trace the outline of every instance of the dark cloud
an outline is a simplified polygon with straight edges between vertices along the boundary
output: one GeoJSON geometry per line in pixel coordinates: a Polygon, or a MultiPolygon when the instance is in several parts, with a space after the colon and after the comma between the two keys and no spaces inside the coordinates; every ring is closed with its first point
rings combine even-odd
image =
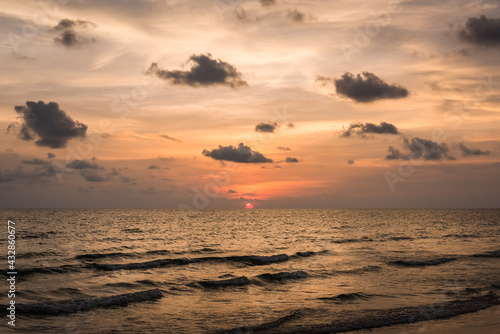
{"type": "Polygon", "coordinates": [[[181,140],[178,139],[168,135],[162,134],[159,135],[159,136],[166,139],[181,143],[181,140]]]}
{"type": "Polygon", "coordinates": [[[60,37],[54,38],[54,41],[67,47],[73,47],[81,43],[82,42],[78,40],[75,32],[71,30],[69,30],[61,33],[60,37]]]}
{"type": "Polygon", "coordinates": [[[202,154],[205,156],[210,157],[216,160],[220,160],[229,161],[240,163],[272,163],[273,160],[267,158],[259,152],[253,151],[250,147],[246,146],[241,142],[238,147],[228,146],[223,146],[219,145],[219,148],[211,150],[203,150],[202,154]]]}
{"type": "Polygon", "coordinates": [[[63,19],[53,28],[57,31],[61,31],[59,37],[54,38],[54,41],[59,44],[61,44],[69,48],[74,47],[91,42],[95,42],[95,39],[89,39],[79,36],[76,31],[77,29],[88,28],[92,28],[96,26],[94,23],[87,21],[81,20],[77,20],[63,19]]]}
{"type": "Polygon", "coordinates": [[[288,147],[278,146],[277,149],[281,151],[290,151],[292,150],[288,147]]]}
{"type": "Polygon", "coordinates": [[[464,143],[460,143],[459,146],[460,151],[461,149],[462,155],[462,156],[466,157],[469,156],[473,156],[490,155],[491,152],[489,151],[485,151],[478,149],[471,149],[467,147],[466,147],[464,143]]]}
{"type": "Polygon", "coordinates": [[[365,134],[393,134],[395,135],[399,133],[395,125],[385,122],[381,122],[379,126],[373,123],[367,123],[363,124],[363,123],[356,122],[350,124],[349,128],[342,133],[341,137],[350,137],[354,133],[364,137],[365,134]]]}
{"type": "Polygon", "coordinates": [[[48,161],[36,158],[32,158],[34,159],[26,160],[21,161],[22,164],[35,165],[44,165],[51,164],[48,161]]]}
{"type": "Polygon", "coordinates": [[[170,157],[158,156],[157,159],[161,161],[174,161],[175,159],[174,157],[170,157]]]}
{"type": "Polygon", "coordinates": [[[403,141],[403,145],[410,153],[405,154],[391,146],[388,150],[389,150],[390,154],[386,156],[386,160],[393,160],[398,159],[402,160],[419,159],[437,161],[444,159],[450,160],[454,160],[456,159],[448,154],[449,150],[447,145],[444,143],[439,144],[431,140],[415,137],[410,140],[406,138],[403,141]]]}
{"type": "Polygon", "coordinates": [[[297,163],[300,161],[296,158],[290,157],[287,157],[285,161],[287,163],[297,163]]]}
{"type": "Polygon", "coordinates": [[[136,179],[123,176],[119,176],[120,180],[120,183],[131,183],[135,184],[136,179]]]}
{"type": "Polygon", "coordinates": [[[60,109],[58,104],[54,102],[50,102],[46,104],[42,101],[37,102],[31,101],[27,101],[25,106],[15,106],[15,110],[23,122],[19,130],[14,123],[9,126],[8,131],[15,131],[22,140],[33,140],[37,137],[36,145],[41,146],[46,146],[52,148],[62,148],[66,147],[68,141],[73,138],[85,137],[87,129],[87,125],[71,119],[64,110],[60,109]]]}
{"type": "Polygon", "coordinates": [[[231,189],[227,192],[233,194],[237,193],[237,191],[231,189]]]}
{"type": "Polygon", "coordinates": [[[84,28],[93,28],[96,26],[95,23],[88,21],[78,19],[78,20],[63,19],[59,21],[59,23],[53,28],[56,30],[60,31],[64,31],[69,29],[84,28]]]}
{"type": "Polygon", "coordinates": [[[353,165],[355,162],[355,161],[351,159],[347,161],[348,166],[349,165],[353,165]]]}
{"type": "Polygon", "coordinates": [[[4,183],[16,181],[26,181],[30,183],[40,182],[44,183],[49,181],[49,178],[56,175],[56,171],[52,165],[45,164],[29,172],[26,171],[20,166],[13,170],[0,170],[0,183],[4,183]]]}
{"type": "Polygon", "coordinates": [[[232,65],[219,59],[212,58],[211,54],[207,53],[208,54],[192,55],[188,61],[193,65],[189,71],[173,70],[163,70],[158,67],[157,63],[152,63],[146,74],[155,75],[163,79],[168,80],[175,85],[188,85],[193,87],[217,85],[226,85],[235,88],[241,86],[246,86],[247,84],[242,78],[242,74],[232,65]]]}
{"type": "Polygon", "coordinates": [[[244,8],[240,7],[242,6],[238,6],[234,9],[234,13],[236,17],[239,21],[245,21],[249,20],[247,13],[244,8]]]}
{"type": "Polygon", "coordinates": [[[301,23],[299,22],[304,22],[306,18],[306,15],[296,9],[289,10],[289,11],[287,15],[287,19],[288,17],[291,21],[301,23]]]}
{"type": "Polygon", "coordinates": [[[95,163],[91,163],[87,161],[83,160],[78,160],[78,159],[72,161],[65,166],[68,168],[81,170],[84,169],[102,169],[104,168],[100,166],[95,163]]]}
{"type": "Polygon", "coordinates": [[[149,170],[156,169],[160,169],[160,167],[156,165],[151,165],[146,169],[151,169],[149,170]]]}
{"type": "Polygon", "coordinates": [[[407,89],[397,84],[390,85],[372,73],[368,72],[364,72],[355,76],[349,72],[345,72],[340,79],[335,79],[334,82],[336,88],[337,94],[351,99],[357,102],[367,103],[382,99],[395,99],[407,97],[409,93],[407,89]]]}
{"type": "Polygon", "coordinates": [[[496,46],[500,46],[500,19],[487,18],[487,17],[483,15],[478,18],[472,17],[468,19],[464,27],[458,32],[458,36],[463,40],[470,43],[483,46],[489,47],[496,46]]]}
{"type": "Polygon", "coordinates": [[[289,128],[295,128],[295,124],[293,123],[288,123],[287,126],[289,128]]]}
{"type": "Polygon", "coordinates": [[[56,156],[56,155],[50,152],[47,153],[47,158],[50,159],[57,157],[56,156]]]}
{"type": "Polygon", "coordinates": [[[276,129],[278,126],[278,124],[276,123],[258,123],[260,124],[256,125],[255,130],[256,132],[269,133],[273,133],[276,129]]]}
{"type": "Polygon", "coordinates": [[[80,174],[86,181],[91,182],[105,182],[110,181],[111,178],[100,175],[94,171],[82,170],[80,170],[80,174]]]}
{"type": "Polygon", "coordinates": [[[260,0],[261,5],[264,7],[269,7],[277,4],[277,1],[275,0],[260,0]]]}
{"type": "Polygon", "coordinates": [[[384,157],[388,160],[396,160],[398,159],[403,160],[407,160],[408,159],[407,155],[405,158],[405,155],[398,150],[391,146],[387,150],[391,153],[385,156],[387,157],[384,157]]]}
{"type": "Polygon", "coordinates": [[[15,181],[21,178],[24,173],[24,170],[20,166],[14,170],[8,170],[10,169],[4,170],[0,170],[0,183],[6,183],[15,181]]]}

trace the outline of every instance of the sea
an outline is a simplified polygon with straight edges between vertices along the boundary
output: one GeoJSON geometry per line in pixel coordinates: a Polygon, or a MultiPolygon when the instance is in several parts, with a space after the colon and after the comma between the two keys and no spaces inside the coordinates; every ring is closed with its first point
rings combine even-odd
{"type": "Polygon", "coordinates": [[[2,284],[0,333],[348,333],[500,333],[500,209],[334,209],[330,210],[288,209],[195,210],[143,209],[1,209],[0,216],[3,224],[0,243],[2,284]],[[15,236],[15,259],[13,268],[9,268],[7,253],[10,233],[15,236]],[[8,308],[13,299],[15,303],[15,325],[9,324],[11,312],[8,308]],[[6,281],[14,276],[15,296],[8,297],[12,281],[6,281]],[[16,229],[8,232],[8,220],[16,229]]]}

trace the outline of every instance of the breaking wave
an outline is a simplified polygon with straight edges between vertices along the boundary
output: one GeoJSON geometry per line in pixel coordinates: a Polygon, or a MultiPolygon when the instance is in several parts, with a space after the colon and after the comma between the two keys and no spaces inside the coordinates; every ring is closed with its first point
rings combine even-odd
{"type": "MultiPolygon", "coordinates": [[[[48,302],[24,304],[16,304],[16,310],[25,314],[50,315],[54,315],[66,313],[73,313],[85,311],[98,307],[121,306],[127,306],[129,303],[155,300],[163,297],[163,293],[158,289],[144,291],[117,295],[105,297],[94,298],[72,299],[52,302],[48,302]]],[[[1,306],[2,312],[5,312],[7,306],[1,306]]]]}
{"type": "Polygon", "coordinates": [[[485,309],[500,304],[499,296],[491,292],[485,295],[474,297],[464,300],[457,300],[420,306],[385,309],[351,310],[337,312],[332,314],[331,311],[318,309],[308,309],[298,310],[288,315],[266,323],[250,326],[241,327],[220,331],[221,334],[252,333],[258,331],[265,333],[311,333],[322,334],[348,332],[359,330],[367,330],[380,327],[449,318],[485,309]],[[297,317],[301,321],[294,322],[297,317]]]}

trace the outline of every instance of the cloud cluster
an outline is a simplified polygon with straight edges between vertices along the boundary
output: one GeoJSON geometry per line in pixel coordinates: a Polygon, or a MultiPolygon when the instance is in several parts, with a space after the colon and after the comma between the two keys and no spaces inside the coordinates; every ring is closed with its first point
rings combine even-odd
{"type": "Polygon", "coordinates": [[[111,180],[112,179],[108,176],[104,176],[100,175],[94,171],[82,170],[80,170],[80,174],[86,181],[91,182],[106,182],[111,180]]]}
{"type": "Polygon", "coordinates": [[[277,4],[277,1],[275,0],[260,0],[260,4],[264,7],[269,7],[277,4]]]}
{"type": "Polygon", "coordinates": [[[306,17],[306,15],[296,9],[292,9],[294,10],[289,10],[288,15],[287,13],[287,18],[294,22],[300,23],[305,21],[306,17]]]}
{"type": "Polygon", "coordinates": [[[147,169],[153,170],[154,169],[160,169],[160,167],[156,165],[150,165],[147,169]]]}
{"type": "Polygon", "coordinates": [[[46,165],[51,164],[48,161],[36,158],[33,158],[29,160],[22,160],[21,162],[22,164],[33,165],[46,165]]]}
{"type": "Polygon", "coordinates": [[[381,122],[379,126],[373,123],[367,123],[363,124],[363,123],[356,122],[350,124],[349,128],[342,132],[341,137],[350,137],[354,133],[364,137],[365,134],[392,134],[396,135],[400,133],[399,132],[395,125],[385,122],[381,122]]]}
{"type": "Polygon", "coordinates": [[[287,157],[285,161],[287,163],[297,163],[300,161],[296,158],[290,157],[287,157]]]}
{"type": "Polygon", "coordinates": [[[483,46],[489,47],[496,46],[500,46],[500,19],[487,18],[487,17],[483,15],[478,18],[472,17],[468,19],[465,25],[458,33],[459,38],[467,42],[478,45],[483,46]]]}
{"type": "Polygon", "coordinates": [[[87,125],[71,119],[64,110],[60,109],[58,104],[54,102],[50,102],[46,104],[42,101],[37,102],[31,101],[27,101],[25,106],[15,106],[15,110],[23,122],[19,130],[14,123],[9,126],[8,131],[16,132],[21,139],[26,140],[33,140],[37,138],[35,144],[39,146],[44,146],[52,148],[62,148],[66,147],[67,143],[70,139],[81,137],[85,137],[87,129],[87,125]]]}
{"type": "Polygon", "coordinates": [[[277,149],[281,151],[290,151],[292,150],[288,147],[278,146],[277,149]]]}
{"type": "MultiPolygon", "coordinates": [[[[397,99],[407,97],[409,93],[407,89],[398,84],[388,84],[374,74],[369,72],[364,72],[355,76],[347,71],[339,78],[334,80],[334,84],[338,95],[346,97],[358,102],[367,103],[382,99],[397,99]]],[[[321,81],[323,82],[326,80],[322,77],[321,81]]]]}
{"type": "Polygon", "coordinates": [[[267,133],[274,133],[279,124],[276,123],[258,123],[260,124],[256,125],[255,130],[256,132],[267,133]]]}
{"type": "Polygon", "coordinates": [[[93,163],[83,160],[77,160],[79,159],[71,161],[67,164],[66,165],[67,168],[82,170],[83,169],[102,169],[104,168],[100,166],[95,163],[93,163]]]}
{"type": "Polygon", "coordinates": [[[415,137],[410,140],[406,137],[403,141],[403,145],[410,153],[405,154],[396,149],[392,146],[388,149],[390,153],[386,157],[387,160],[393,160],[397,159],[404,160],[415,160],[419,159],[435,161],[439,161],[443,159],[451,160],[455,160],[455,158],[449,155],[449,150],[448,146],[444,143],[439,144],[431,140],[415,137]]]}
{"type": "Polygon", "coordinates": [[[17,181],[26,181],[30,183],[40,182],[44,183],[49,181],[48,177],[52,177],[56,175],[56,171],[50,164],[45,164],[29,172],[26,171],[20,166],[13,170],[8,169],[6,170],[0,170],[0,183],[5,183],[17,181]]]}
{"type": "Polygon", "coordinates": [[[460,143],[459,146],[458,146],[462,153],[462,156],[466,157],[471,156],[477,156],[486,155],[490,155],[491,152],[489,151],[485,151],[478,149],[471,149],[467,147],[466,147],[464,143],[460,143]]]}
{"type": "Polygon", "coordinates": [[[60,33],[59,37],[54,38],[55,43],[64,45],[66,47],[70,48],[74,47],[91,42],[95,42],[95,39],[88,39],[81,36],[77,34],[77,29],[88,28],[92,28],[96,26],[95,24],[89,21],[77,20],[63,19],[53,28],[60,33]]]}
{"type": "Polygon", "coordinates": [[[272,163],[273,160],[267,158],[259,152],[253,151],[250,147],[246,146],[241,142],[237,147],[229,146],[223,146],[219,145],[219,148],[211,150],[203,150],[202,154],[213,159],[218,160],[228,161],[240,163],[272,163]]]}
{"type": "Polygon", "coordinates": [[[146,74],[151,75],[155,75],[160,78],[168,80],[174,85],[186,85],[194,87],[218,85],[225,85],[234,88],[249,85],[242,78],[242,74],[232,65],[219,59],[212,58],[211,54],[207,53],[208,54],[192,55],[188,62],[192,64],[191,69],[187,71],[175,70],[164,70],[159,68],[157,63],[152,63],[146,74]]]}

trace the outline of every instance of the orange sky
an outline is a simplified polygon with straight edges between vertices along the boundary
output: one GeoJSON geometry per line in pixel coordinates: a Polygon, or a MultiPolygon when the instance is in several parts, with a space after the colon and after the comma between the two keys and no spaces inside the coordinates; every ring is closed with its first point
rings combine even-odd
{"type": "Polygon", "coordinates": [[[258,207],[498,207],[500,183],[499,85],[500,7],[497,1],[478,0],[412,1],[275,1],[274,5],[264,6],[257,0],[173,1],[165,0],[135,0],[124,3],[90,0],[52,1],[49,7],[37,1],[0,1],[1,50],[0,105],[0,196],[2,207],[90,207],[243,208],[248,201],[258,207]],[[240,161],[237,148],[240,143],[272,162],[240,161]],[[84,135],[60,135],[68,119],[87,126],[84,135]],[[486,36],[468,29],[471,18],[489,26],[486,36]],[[44,101],[39,110],[26,105],[26,101],[44,101]],[[260,123],[273,127],[273,132],[258,132],[260,123]],[[48,102],[58,103],[59,110],[49,111],[48,102]],[[23,128],[32,135],[21,140],[23,128]],[[349,137],[344,133],[354,123],[349,137]],[[370,82],[364,71],[373,74],[370,82]],[[352,82],[343,74],[352,73],[352,82]],[[72,166],[74,160],[85,162],[72,166]]]}

